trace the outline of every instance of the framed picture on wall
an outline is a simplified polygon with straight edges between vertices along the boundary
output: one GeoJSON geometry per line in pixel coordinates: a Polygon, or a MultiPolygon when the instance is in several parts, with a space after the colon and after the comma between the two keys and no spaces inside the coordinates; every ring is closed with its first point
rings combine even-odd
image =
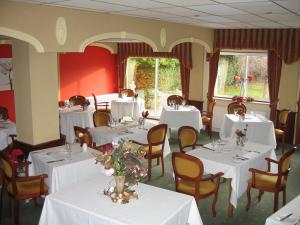
{"type": "Polygon", "coordinates": [[[13,81],[12,61],[12,58],[0,58],[0,91],[7,90],[13,90],[13,84],[12,79],[13,81]]]}

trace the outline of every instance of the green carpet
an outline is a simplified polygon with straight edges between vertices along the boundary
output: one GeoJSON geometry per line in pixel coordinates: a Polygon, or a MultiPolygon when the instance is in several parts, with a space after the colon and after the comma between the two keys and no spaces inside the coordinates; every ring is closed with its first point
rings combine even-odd
{"type": "MultiPolygon", "coordinates": [[[[204,225],[220,225],[224,224],[229,225],[233,224],[246,225],[264,225],[267,217],[273,213],[273,193],[265,193],[262,198],[261,202],[258,203],[256,196],[258,191],[252,190],[252,202],[250,210],[247,213],[245,209],[247,199],[245,193],[238,201],[238,207],[234,210],[234,214],[232,218],[227,218],[228,194],[228,186],[227,182],[221,183],[217,207],[217,216],[214,218],[211,210],[212,196],[206,199],[200,201],[198,206],[201,217],[203,221],[204,225]]],[[[148,184],[170,190],[174,191],[175,189],[171,160],[171,155],[168,155],[165,159],[165,176],[161,177],[161,166],[154,165],[152,179],[148,184]]],[[[290,173],[287,188],[287,202],[288,202],[300,194],[300,151],[299,147],[293,157],[293,162],[292,169],[290,173]]],[[[31,200],[29,203],[22,203],[20,211],[20,225],[37,225],[38,223],[42,207],[36,207],[31,200]]],[[[13,224],[12,215],[9,215],[8,204],[8,196],[4,195],[4,208],[2,211],[2,225],[9,225],[13,224]]],[[[172,152],[180,151],[179,150],[177,139],[177,131],[172,131],[170,142],[172,152]]],[[[204,144],[210,141],[210,140],[204,132],[199,135],[198,143],[204,144]]],[[[279,158],[281,155],[281,151],[276,150],[279,158]]],[[[214,133],[214,137],[218,138],[218,133],[214,133]]],[[[282,199],[280,194],[280,205],[282,199]]],[[[153,211],[153,216],[155,216],[155,211],[153,211]]]]}

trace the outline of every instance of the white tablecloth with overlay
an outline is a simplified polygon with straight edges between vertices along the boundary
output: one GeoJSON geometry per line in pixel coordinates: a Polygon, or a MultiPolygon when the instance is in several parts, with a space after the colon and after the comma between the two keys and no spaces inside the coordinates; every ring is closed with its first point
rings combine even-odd
{"type": "Polygon", "coordinates": [[[132,200],[127,204],[123,204],[113,203],[110,198],[103,194],[103,190],[112,178],[99,173],[92,178],[72,187],[47,196],[44,204],[42,213],[40,218],[39,225],[68,225],[66,224],[79,225],[87,224],[92,225],[141,225],[182,225],[186,224],[193,225],[203,225],[194,197],[190,196],[152,186],[140,183],[137,187],[137,191],[139,196],[139,200],[132,200]]]}
{"type": "Polygon", "coordinates": [[[136,100],[135,100],[131,97],[127,97],[129,98],[121,98],[114,100],[111,101],[111,111],[112,117],[117,119],[121,119],[125,116],[128,116],[136,120],[140,117],[141,117],[145,107],[144,106],[144,100],[143,100],[139,98],[136,100]]]}
{"type": "MultiPolygon", "coordinates": [[[[272,215],[271,216],[267,218],[265,225],[295,225],[296,223],[300,218],[300,195],[299,195],[287,204],[272,215]],[[292,215],[282,221],[280,221],[280,219],[292,213],[292,215]]],[[[297,224],[298,225],[300,224],[300,220],[297,224]]]]}
{"type": "Polygon", "coordinates": [[[162,123],[168,124],[168,128],[174,128],[178,129],[182,126],[191,126],[193,127],[200,132],[200,131],[203,127],[201,116],[201,114],[199,110],[193,106],[179,106],[179,109],[177,110],[169,106],[164,106],[161,113],[160,120],[160,124],[164,124],[162,123]]]}
{"type": "MultiPolygon", "coordinates": [[[[155,125],[146,123],[144,127],[143,128],[139,128],[136,122],[134,124],[134,122],[127,125],[118,124],[117,126],[112,128],[110,127],[102,126],[89,129],[89,131],[93,139],[93,142],[95,142],[97,146],[100,146],[111,143],[114,141],[118,141],[122,139],[125,140],[134,140],[138,142],[146,144],[148,143],[147,138],[147,134],[149,129],[155,125]]],[[[168,138],[165,139],[164,152],[164,157],[171,153],[169,142],[168,138]]]]}
{"type": "MultiPolygon", "coordinates": [[[[267,162],[264,158],[268,157],[276,160],[275,152],[273,147],[256,143],[251,142],[247,142],[245,146],[242,149],[238,148],[231,143],[226,144],[221,146],[220,151],[214,151],[204,148],[198,148],[194,150],[188,152],[187,154],[192,155],[202,160],[204,165],[204,169],[205,173],[214,174],[218,172],[222,172],[224,173],[223,177],[227,178],[231,178],[231,185],[232,189],[230,203],[235,207],[237,207],[237,201],[240,196],[246,191],[247,187],[247,182],[251,175],[248,168],[254,168],[262,170],[267,170],[267,162]],[[239,159],[239,157],[245,157],[248,159],[239,159]]],[[[206,147],[212,148],[211,144],[207,144],[206,147]]]]}
{"type": "Polygon", "coordinates": [[[220,129],[220,137],[223,139],[234,137],[236,129],[243,129],[247,126],[245,125],[248,124],[247,133],[247,139],[250,141],[267,145],[270,145],[276,148],[276,140],[273,122],[259,115],[255,116],[246,114],[245,119],[245,120],[240,121],[238,116],[237,116],[233,114],[225,114],[224,117],[223,122],[220,129]]]}
{"type": "Polygon", "coordinates": [[[60,132],[65,135],[66,135],[66,142],[70,143],[74,143],[75,139],[74,126],[77,126],[85,128],[88,127],[94,127],[93,120],[93,112],[95,111],[89,108],[86,110],[70,110],[66,109],[60,110],[60,132]]]}
{"type": "Polygon", "coordinates": [[[82,152],[80,145],[77,143],[72,145],[72,151],[71,160],[68,159],[67,152],[64,146],[60,146],[46,149],[38,151],[30,152],[28,159],[32,163],[29,167],[29,175],[38,175],[46,173],[48,177],[45,181],[49,188],[49,193],[53,193],[58,191],[66,187],[72,187],[84,180],[95,174],[104,172],[103,166],[99,164],[95,164],[95,156],[91,153],[98,153],[94,150],[89,148],[87,152],[82,152]]]}
{"type": "Polygon", "coordinates": [[[16,134],[16,127],[14,123],[12,121],[8,120],[1,120],[0,123],[0,151],[6,148],[12,141],[12,140],[9,136],[9,135],[16,134]]]}

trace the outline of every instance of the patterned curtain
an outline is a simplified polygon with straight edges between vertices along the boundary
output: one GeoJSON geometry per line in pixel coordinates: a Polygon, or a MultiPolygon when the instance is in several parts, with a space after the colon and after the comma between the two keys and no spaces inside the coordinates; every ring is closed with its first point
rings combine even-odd
{"type": "Polygon", "coordinates": [[[219,49],[254,49],[269,50],[273,50],[283,59],[286,64],[290,64],[299,60],[300,58],[300,29],[221,29],[215,30],[214,39],[214,48],[219,49]]]}
{"type": "Polygon", "coordinates": [[[181,81],[183,97],[188,99],[189,95],[189,91],[190,71],[192,68],[192,43],[184,43],[176,45],[172,50],[172,52],[153,52],[152,48],[148,45],[144,43],[119,43],[118,46],[118,57],[117,55],[119,78],[119,88],[124,88],[126,71],[126,65],[128,57],[158,57],[173,58],[177,58],[180,63],[181,81]]]}
{"type": "Polygon", "coordinates": [[[276,52],[272,50],[268,50],[268,81],[269,87],[270,107],[270,119],[275,125],[276,116],[276,112],[278,101],[279,101],[278,96],[280,84],[281,72],[282,64],[282,60],[276,52]]]}
{"type": "Polygon", "coordinates": [[[214,94],[214,90],[217,76],[218,70],[218,64],[219,60],[220,50],[215,51],[217,52],[211,54],[210,57],[209,72],[209,76],[208,93],[207,92],[208,103],[209,103],[213,101],[214,94]]]}

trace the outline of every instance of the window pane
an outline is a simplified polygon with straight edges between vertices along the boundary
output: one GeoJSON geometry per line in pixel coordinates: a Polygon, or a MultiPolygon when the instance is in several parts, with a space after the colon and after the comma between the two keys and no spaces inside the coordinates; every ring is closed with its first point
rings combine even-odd
{"type": "Polygon", "coordinates": [[[127,62],[127,84],[128,88],[134,89],[138,93],[140,98],[144,99],[145,103],[145,107],[149,112],[151,116],[159,116],[163,105],[166,104],[166,100],[169,95],[173,94],[177,94],[181,95],[181,86],[180,71],[179,62],[177,59],[167,58],[129,58],[127,62]],[[155,73],[157,68],[157,74],[155,73]]]}
{"type": "Polygon", "coordinates": [[[219,63],[218,72],[215,89],[215,95],[218,96],[230,97],[235,96],[241,96],[254,98],[256,100],[262,100],[266,101],[269,100],[268,82],[267,71],[267,53],[234,53],[222,52],[220,56],[219,63]]]}

